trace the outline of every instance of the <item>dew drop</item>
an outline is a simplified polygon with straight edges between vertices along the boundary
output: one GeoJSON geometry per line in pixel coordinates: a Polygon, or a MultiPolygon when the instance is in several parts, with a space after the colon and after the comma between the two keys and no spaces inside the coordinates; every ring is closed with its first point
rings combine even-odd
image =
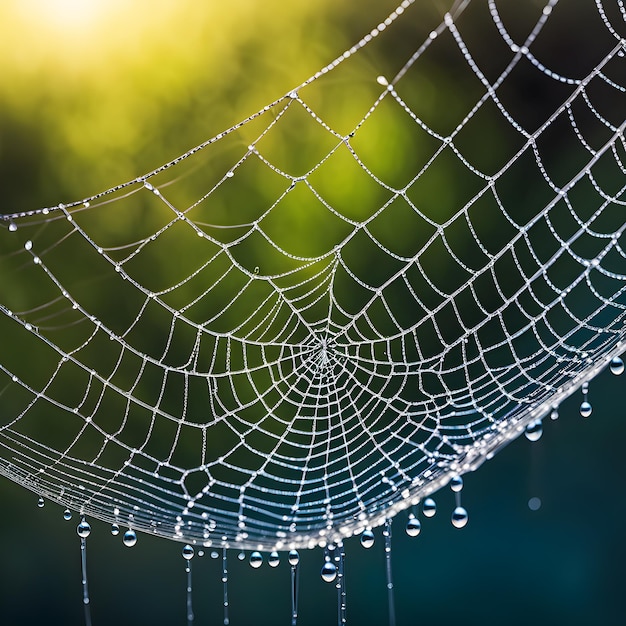
{"type": "Polygon", "coordinates": [[[292,566],[295,566],[299,564],[300,556],[299,558],[299,553],[295,550],[290,550],[288,557],[289,564],[292,566]]]}
{"type": "Polygon", "coordinates": [[[543,433],[542,424],[542,420],[537,420],[530,423],[526,426],[525,435],[528,440],[532,442],[538,441],[541,437],[543,433]]]}
{"type": "Polygon", "coordinates": [[[588,418],[592,413],[592,407],[590,403],[586,401],[584,401],[580,406],[580,415],[585,418],[588,418]]]}
{"type": "Polygon", "coordinates": [[[463,528],[467,524],[469,517],[467,512],[464,507],[459,506],[455,508],[452,514],[451,519],[452,525],[456,528],[463,528]]]}
{"type": "Polygon", "coordinates": [[[77,533],[79,537],[84,538],[88,537],[90,535],[91,529],[90,524],[84,519],[78,524],[77,529],[77,533]]]}
{"type": "Polygon", "coordinates": [[[187,544],[183,547],[182,551],[182,555],[184,559],[188,561],[192,559],[194,555],[194,549],[191,545],[187,544]]]}
{"type": "Polygon", "coordinates": [[[40,508],[43,508],[45,504],[44,498],[43,497],[39,497],[37,502],[37,506],[40,508]]]}
{"type": "Polygon", "coordinates": [[[436,513],[436,505],[435,501],[431,498],[426,498],[423,503],[423,514],[429,518],[433,517],[436,513]]]}
{"type": "Polygon", "coordinates": [[[379,75],[376,79],[376,81],[379,85],[384,86],[388,86],[388,81],[385,76],[379,75]]]}
{"type": "Polygon", "coordinates": [[[29,251],[31,250],[33,245],[31,240],[27,240],[24,245],[25,250],[29,251]]]}
{"type": "Polygon", "coordinates": [[[246,556],[244,551],[240,551],[237,556],[238,560],[242,561],[246,559],[245,558],[246,556]]]}
{"type": "Polygon", "coordinates": [[[279,555],[277,551],[272,551],[269,556],[268,561],[269,566],[273,568],[277,567],[279,565],[280,561],[279,555]]]}
{"type": "Polygon", "coordinates": [[[14,223],[16,222],[10,222],[8,228],[9,231],[12,232],[16,232],[17,230],[17,225],[14,223]]]}
{"type": "Polygon", "coordinates": [[[250,566],[254,568],[254,569],[258,569],[262,565],[263,561],[263,558],[260,552],[256,551],[255,551],[251,553],[249,560],[250,566]]]}
{"type": "Polygon", "coordinates": [[[557,409],[556,407],[552,409],[550,416],[552,420],[557,420],[559,416],[558,407],[557,409]]]}
{"type": "Polygon", "coordinates": [[[321,576],[324,582],[331,583],[336,579],[337,575],[337,569],[335,565],[331,561],[326,561],[322,567],[321,572],[321,576]]]}
{"type": "Polygon", "coordinates": [[[137,542],[137,536],[134,530],[128,529],[130,530],[126,531],[123,537],[123,542],[125,546],[129,547],[133,547],[137,542]]]}
{"type": "Polygon", "coordinates": [[[614,357],[610,363],[610,369],[611,373],[617,376],[622,374],[625,368],[623,360],[619,357],[614,357]]]}
{"type": "Polygon", "coordinates": [[[65,509],[63,515],[64,520],[68,521],[71,519],[72,515],[71,511],[69,509],[65,509]]]}
{"type": "Polygon", "coordinates": [[[212,559],[217,559],[219,557],[219,553],[216,551],[212,551],[210,555],[212,559]]]}
{"type": "Polygon", "coordinates": [[[411,537],[415,537],[419,535],[421,531],[421,524],[419,520],[415,517],[410,517],[408,521],[407,520],[406,531],[407,535],[411,537]]]}
{"type": "Polygon", "coordinates": [[[464,483],[463,482],[463,478],[460,476],[456,476],[451,479],[450,483],[450,487],[453,492],[456,493],[460,492],[463,488],[464,483]]]}
{"type": "Polygon", "coordinates": [[[117,536],[119,534],[120,530],[120,529],[119,525],[114,523],[111,527],[111,533],[113,536],[117,536]]]}
{"type": "Polygon", "coordinates": [[[366,529],[361,535],[360,541],[362,546],[367,549],[371,548],[374,545],[375,539],[374,533],[370,529],[366,529]]]}

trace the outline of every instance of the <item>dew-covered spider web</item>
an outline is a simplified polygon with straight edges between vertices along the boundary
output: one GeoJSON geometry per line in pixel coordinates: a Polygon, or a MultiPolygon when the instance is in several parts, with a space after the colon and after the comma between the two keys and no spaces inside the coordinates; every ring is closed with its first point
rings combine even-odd
{"type": "Polygon", "coordinates": [[[268,550],[324,545],[378,525],[458,476],[472,470],[590,380],[621,351],[626,328],[626,119],[626,7],[623,0],[520,2],[469,0],[435,3],[407,0],[366,36],[306,82],[244,120],[156,170],[81,201],[35,210],[3,206],[0,246],[0,472],[42,496],[85,515],[185,542],[268,550]]]}

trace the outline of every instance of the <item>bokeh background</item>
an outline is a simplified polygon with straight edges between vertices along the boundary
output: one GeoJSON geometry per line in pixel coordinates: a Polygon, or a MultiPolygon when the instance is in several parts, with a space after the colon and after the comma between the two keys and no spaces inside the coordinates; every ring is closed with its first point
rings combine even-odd
{"type": "MultiPolygon", "coordinates": [[[[7,0],[0,7],[0,212],[33,208],[81,198],[146,172],[242,119],[298,84],[353,43],[395,8],[395,0],[289,2],[245,0],[215,3],[120,0],[7,0]]],[[[623,381],[605,372],[590,386],[594,415],[585,421],[577,413],[578,397],[563,404],[558,421],[545,424],[543,439],[533,444],[520,438],[466,480],[463,498],[471,519],[464,531],[454,530],[448,519],[455,501],[447,489],[438,496],[439,514],[424,522],[421,537],[408,539],[400,521],[395,525],[393,558],[398,624],[621,624],[626,606],[622,582],[626,543],[622,535],[626,509],[621,487],[626,476],[623,381]],[[528,510],[529,497],[542,498],[539,511],[528,510]]],[[[0,485],[0,624],[82,624],[79,548],[75,532],[76,516],[68,524],[54,503],[38,509],[35,495],[3,479],[0,485]]],[[[94,624],[185,624],[184,566],[179,544],[142,536],[135,548],[127,549],[95,520],[89,543],[89,568],[94,624]]],[[[231,555],[231,625],[289,623],[289,571],[287,565],[255,571],[231,555]]],[[[385,624],[387,611],[381,536],[369,552],[350,539],[347,543],[348,618],[351,624],[385,624]]],[[[302,553],[299,624],[333,624],[336,619],[335,589],[319,579],[322,553],[302,553]]],[[[196,623],[219,623],[221,594],[219,560],[194,559],[196,623]]],[[[566,68],[584,62],[585,18],[582,14],[563,23],[563,32],[552,35],[566,68]]],[[[398,63],[415,44],[410,39],[394,42],[382,60],[365,50],[357,67],[369,79],[398,63]]],[[[524,85],[519,91],[521,115],[531,116],[540,109],[542,94],[538,85],[524,85]]],[[[438,96],[453,108],[464,78],[436,81],[440,68],[433,66],[431,83],[448,90],[438,96]]],[[[445,11],[448,3],[422,0],[426,20],[445,11]]],[[[592,0],[562,0],[565,4],[592,7],[592,0]]],[[[357,93],[362,81],[358,73],[350,78],[357,93]]],[[[533,0],[525,0],[513,5],[541,6],[533,0]]],[[[349,111],[350,103],[336,102],[336,107],[349,111]]],[[[432,109],[441,103],[433,96],[432,109]]]]}

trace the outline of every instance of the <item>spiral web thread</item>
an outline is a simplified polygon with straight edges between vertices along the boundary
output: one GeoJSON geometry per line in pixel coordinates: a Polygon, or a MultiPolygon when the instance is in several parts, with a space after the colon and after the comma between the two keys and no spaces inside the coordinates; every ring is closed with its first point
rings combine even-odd
{"type": "MultiPolygon", "coordinates": [[[[552,66],[543,47],[552,23],[574,7],[571,1],[536,7],[522,37],[501,13],[505,5],[467,0],[454,3],[442,19],[420,18],[415,4],[407,0],[360,42],[299,87],[232,128],[151,173],[77,203],[2,216],[1,244],[0,471],[12,480],[83,514],[185,542],[267,549],[323,545],[385,521],[458,475],[472,470],[594,376],[622,347],[626,314],[624,232],[626,225],[624,2],[589,1],[595,32],[584,59],[567,73],[552,66]],[[341,71],[369,50],[374,54],[409,32],[416,48],[384,77],[370,70],[363,113],[350,126],[330,114],[321,95],[341,84],[341,71]],[[420,73],[440,52],[455,69],[459,95],[429,109],[421,105],[427,89],[420,73]],[[523,79],[551,94],[539,120],[526,119],[508,86],[523,79]],[[388,125],[405,144],[399,153],[384,143],[388,125]]],[[[349,83],[333,102],[358,96],[349,83]]]]}

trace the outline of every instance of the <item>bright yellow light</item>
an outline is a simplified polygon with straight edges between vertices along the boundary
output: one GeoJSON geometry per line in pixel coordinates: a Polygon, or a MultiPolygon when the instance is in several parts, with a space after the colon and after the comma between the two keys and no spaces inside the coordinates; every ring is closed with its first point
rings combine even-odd
{"type": "Polygon", "coordinates": [[[84,34],[88,31],[97,26],[98,22],[120,4],[114,0],[23,0],[19,5],[22,13],[28,20],[67,35],[72,36],[78,33],[84,34]]]}

